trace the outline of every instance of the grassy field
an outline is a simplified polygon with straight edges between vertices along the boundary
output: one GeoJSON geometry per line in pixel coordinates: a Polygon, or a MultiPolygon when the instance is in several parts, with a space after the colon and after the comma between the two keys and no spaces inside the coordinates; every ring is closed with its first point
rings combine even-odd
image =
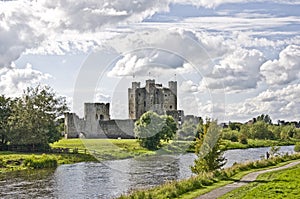
{"type": "Polygon", "coordinates": [[[235,199],[250,199],[254,198],[258,199],[269,198],[275,199],[288,198],[292,199],[296,198],[300,198],[300,165],[296,166],[296,167],[280,171],[272,172],[260,175],[257,179],[257,181],[249,184],[249,185],[243,187],[233,191],[220,198],[224,199],[230,198],[235,199]]]}
{"type": "Polygon", "coordinates": [[[99,160],[103,160],[120,159],[146,155],[164,154],[181,153],[186,152],[190,146],[191,142],[183,141],[174,141],[169,143],[165,143],[162,149],[155,151],[151,151],[147,149],[141,147],[138,142],[134,139],[63,139],[57,142],[56,142],[51,145],[52,148],[77,148],[81,150],[87,149],[85,150],[93,155],[99,160]]]}

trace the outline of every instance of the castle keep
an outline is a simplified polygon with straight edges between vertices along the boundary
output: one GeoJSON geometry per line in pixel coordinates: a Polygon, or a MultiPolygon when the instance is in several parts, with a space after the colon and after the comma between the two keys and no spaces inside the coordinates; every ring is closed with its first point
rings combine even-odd
{"type": "Polygon", "coordinates": [[[132,88],[128,88],[129,119],[119,120],[110,118],[110,103],[84,103],[84,118],[80,118],[74,113],[65,113],[65,134],[67,138],[75,138],[79,137],[92,138],[134,138],[133,128],[134,130],[134,123],[144,113],[151,110],[161,115],[165,114],[170,115],[181,125],[185,118],[192,118],[196,123],[199,118],[192,116],[184,116],[184,112],[181,110],[177,110],[177,81],[170,81],[168,88],[162,86],[162,84],[156,84],[154,80],[146,80],[146,85],[142,88],[140,82],[132,82],[132,88]]]}
{"type": "Polygon", "coordinates": [[[129,114],[129,119],[138,119],[144,113],[151,110],[161,115],[167,114],[168,111],[177,111],[177,81],[169,81],[169,88],[162,87],[162,84],[156,84],[154,80],[146,80],[146,85],[144,88],[140,88],[140,82],[132,82],[132,88],[128,89],[129,114]]]}

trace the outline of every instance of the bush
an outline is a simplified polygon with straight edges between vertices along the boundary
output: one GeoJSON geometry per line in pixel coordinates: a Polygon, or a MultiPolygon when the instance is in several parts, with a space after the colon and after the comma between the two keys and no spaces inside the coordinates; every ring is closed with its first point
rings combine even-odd
{"type": "Polygon", "coordinates": [[[6,167],[6,163],[1,157],[0,159],[0,168],[5,168],[6,167]]]}
{"type": "Polygon", "coordinates": [[[44,154],[43,153],[42,157],[38,158],[33,155],[28,158],[25,159],[23,163],[26,167],[35,169],[50,168],[56,168],[57,166],[57,159],[53,157],[48,156],[44,154]]]}
{"type": "Polygon", "coordinates": [[[242,144],[248,144],[247,136],[243,134],[242,133],[239,137],[239,142],[242,144]]]}
{"type": "Polygon", "coordinates": [[[225,131],[223,130],[222,134],[222,138],[228,140],[229,140],[233,142],[238,142],[238,139],[239,135],[238,131],[234,130],[225,131]]]}
{"type": "Polygon", "coordinates": [[[294,151],[296,152],[300,152],[300,142],[298,142],[295,144],[294,151]]]}

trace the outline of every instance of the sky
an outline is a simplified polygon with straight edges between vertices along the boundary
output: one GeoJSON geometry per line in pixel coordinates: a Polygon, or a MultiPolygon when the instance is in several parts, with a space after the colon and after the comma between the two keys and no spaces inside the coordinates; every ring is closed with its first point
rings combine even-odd
{"type": "Polygon", "coordinates": [[[120,119],[128,118],[128,96],[127,91],[133,81],[140,81],[143,87],[146,79],[153,79],[167,87],[169,81],[178,81],[178,108],[184,110],[185,114],[190,114],[217,119],[221,122],[236,121],[244,122],[261,114],[269,114],[275,123],[279,120],[300,121],[300,0],[294,0],[135,0],[131,1],[123,0],[55,0],[51,1],[15,0],[1,0],[0,5],[0,94],[12,97],[20,97],[27,86],[48,85],[60,95],[66,97],[70,110],[83,117],[83,102],[111,102],[111,118],[120,119]]]}

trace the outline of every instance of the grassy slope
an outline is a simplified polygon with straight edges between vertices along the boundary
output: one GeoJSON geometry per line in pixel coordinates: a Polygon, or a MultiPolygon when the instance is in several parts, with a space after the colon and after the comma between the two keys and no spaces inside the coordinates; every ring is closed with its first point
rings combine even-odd
{"type": "Polygon", "coordinates": [[[227,198],[238,199],[242,198],[247,199],[258,198],[256,199],[263,198],[270,198],[274,199],[285,198],[289,198],[293,199],[296,198],[300,198],[300,178],[294,176],[300,176],[300,165],[296,166],[296,167],[280,171],[272,172],[260,175],[257,180],[257,182],[250,183],[249,185],[243,187],[233,191],[220,198],[224,199],[227,198]]]}
{"type": "Polygon", "coordinates": [[[173,181],[150,189],[133,191],[131,194],[121,196],[120,199],[147,199],[154,198],[158,199],[171,198],[180,198],[189,199],[194,198],[200,195],[208,192],[214,189],[225,185],[241,179],[245,175],[251,172],[260,170],[263,168],[272,168],[280,166],[286,164],[291,160],[300,159],[300,154],[288,156],[272,158],[248,163],[238,164],[221,172],[221,176],[215,176],[211,173],[206,174],[193,177],[188,179],[177,181],[173,181]]]}

